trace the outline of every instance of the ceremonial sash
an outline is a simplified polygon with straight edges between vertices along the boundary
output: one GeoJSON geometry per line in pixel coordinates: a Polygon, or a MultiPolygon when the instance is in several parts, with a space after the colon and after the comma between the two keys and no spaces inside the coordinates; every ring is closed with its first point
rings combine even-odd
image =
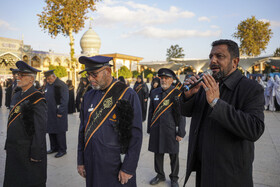
{"type": "Polygon", "coordinates": [[[20,104],[26,100],[28,100],[32,103],[35,104],[39,102],[40,100],[45,99],[40,91],[35,91],[24,98],[17,103],[16,104],[12,109],[9,114],[8,119],[8,121],[7,130],[11,124],[17,117],[21,115],[20,108],[20,104]]]}
{"type": "Polygon", "coordinates": [[[154,111],[152,118],[150,127],[152,127],[154,124],[163,113],[174,104],[173,103],[172,101],[171,103],[171,99],[176,96],[180,97],[180,96],[182,92],[177,89],[177,87],[174,88],[167,94],[165,98],[163,98],[161,102],[159,104],[154,111]]]}
{"type": "Polygon", "coordinates": [[[115,108],[116,106],[116,102],[122,98],[126,92],[129,87],[128,87],[124,84],[118,81],[112,84],[108,89],[100,101],[94,109],[90,114],[89,117],[87,124],[85,128],[84,140],[85,144],[84,151],[93,135],[101,126],[106,120],[111,113],[115,108]]]}
{"type": "Polygon", "coordinates": [[[183,85],[180,81],[179,81],[175,87],[176,89],[181,90],[181,89],[183,85]]]}
{"type": "Polygon", "coordinates": [[[141,89],[142,89],[143,85],[144,84],[142,84],[138,85],[135,89],[137,94],[141,89]]]}

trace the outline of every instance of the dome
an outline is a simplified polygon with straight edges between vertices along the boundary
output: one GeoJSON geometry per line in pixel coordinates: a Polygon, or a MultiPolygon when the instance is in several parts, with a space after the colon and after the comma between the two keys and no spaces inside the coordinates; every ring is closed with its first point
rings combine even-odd
{"type": "Polygon", "coordinates": [[[101,42],[100,38],[92,28],[90,27],[84,34],[81,39],[80,41],[80,45],[82,49],[82,54],[88,56],[92,56],[97,55],[99,54],[99,50],[101,46],[101,42]]]}

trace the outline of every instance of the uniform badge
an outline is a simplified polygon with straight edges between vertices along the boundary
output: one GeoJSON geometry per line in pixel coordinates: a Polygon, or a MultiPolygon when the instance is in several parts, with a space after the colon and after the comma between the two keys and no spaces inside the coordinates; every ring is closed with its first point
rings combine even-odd
{"type": "Polygon", "coordinates": [[[18,106],[14,109],[14,113],[19,113],[20,111],[20,106],[18,106]]]}
{"type": "Polygon", "coordinates": [[[93,104],[91,104],[90,108],[88,109],[88,113],[89,112],[93,111],[93,106],[92,108],[93,104]]]}
{"type": "Polygon", "coordinates": [[[45,94],[47,91],[47,89],[45,89],[45,94]]]}
{"type": "Polygon", "coordinates": [[[155,100],[159,100],[159,98],[157,94],[154,99],[155,100]]]}
{"type": "Polygon", "coordinates": [[[107,98],[106,101],[105,99],[103,103],[104,109],[109,108],[112,106],[113,100],[112,102],[112,97],[109,97],[111,98],[107,98]]]}
{"type": "Polygon", "coordinates": [[[169,98],[168,100],[163,101],[163,106],[168,106],[170,102],[169,98]]]}

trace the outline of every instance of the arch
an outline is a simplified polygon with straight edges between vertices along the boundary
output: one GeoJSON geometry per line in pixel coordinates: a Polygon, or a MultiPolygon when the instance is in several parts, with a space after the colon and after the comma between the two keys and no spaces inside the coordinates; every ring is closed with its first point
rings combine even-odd
{"type": "Polygon", "coordinates": [[[5,53],[1,55],[0,56],[0,67],[5,67],[3,68],[15,66],[15,63],[19,60],[21,59],[16,55],[15,55],[12,53],[5,53]]]}
{"type": "Polygon", "coordinates": [[[38,56],[34,56],[31,60],[31,66],[34,67],[40,67],[41,61],[41,60],[38,56]]]}
{"type": "Polygon", "coordinates": [[[61,64],[61,59],[57,57],[54,61],[54,64],[52,65],[56,66],[60,66],[61,64]]]}
{"type": "Polygon", "coordinates": [[[44,57],[43,64],[44,67],[49,67],[49,66],[51,63],[51,61],[49,57],[46,57],[45,59],[44,57]]]}
{"type": "Polygon", "coordinates": [[[70,68],[71,64],[70,65],[70,60],[66,58],[66,60],[65,58],[62,64],[62,66],[67,67],[65,68],[70,68]]]}
{"type": "Polygon", "coordinates": [[[28,63],[29,59],[27,55],[24,55],[22,60],[27,63],[28,63]]]}

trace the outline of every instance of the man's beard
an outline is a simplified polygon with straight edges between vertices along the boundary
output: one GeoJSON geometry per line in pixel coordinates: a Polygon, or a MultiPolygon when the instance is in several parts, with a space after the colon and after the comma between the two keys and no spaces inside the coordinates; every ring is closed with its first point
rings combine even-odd
{"type": "Polygon", "coordinates": [[[212,75],[215,80],[219,82],[219,81],[225,77],[225,72],[220,69],[222,68],[218,65],[212,65],[211,64],[210,69],[217,69],[218,67],[219,71],[217,72],[213,71],[213,75],[212,75]]]}
{"type": "Polygon", "coordinates": [[[96,85],[96,86],[91,85],[92,89],[96,90],[100,90],[101,88],[101,86],[100,85],[96,85]]]}
{"type": "Polygon", "coordinates": [[[168,85],[166,84],[161,84],[162,89],[166,90],[166,88],[167,90],[170,86],[168,88],[168,85]]]}

